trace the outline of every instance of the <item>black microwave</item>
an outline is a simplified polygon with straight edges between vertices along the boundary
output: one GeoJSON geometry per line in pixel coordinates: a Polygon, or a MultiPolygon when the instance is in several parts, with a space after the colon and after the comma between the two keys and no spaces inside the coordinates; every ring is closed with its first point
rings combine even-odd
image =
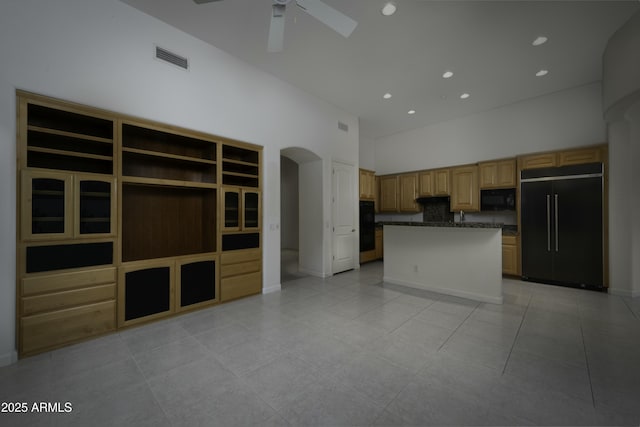
{"type": "Polygon", "coordinates": [[[481,190],[480,200],[481,204],[481,211],[508,211],[515,210],[516,206],[516,189],[496,189],[494,190],[481,190]]]}

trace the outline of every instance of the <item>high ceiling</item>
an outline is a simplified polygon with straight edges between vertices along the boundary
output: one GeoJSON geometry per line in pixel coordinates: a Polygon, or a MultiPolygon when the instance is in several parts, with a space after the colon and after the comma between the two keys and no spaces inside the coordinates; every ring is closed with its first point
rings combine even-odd
{"type": "Polygon", "coordinates": [[[526,99],[601,80],[603,51],[610,36],[640,9],[639,1],[467,1],[395,0],[397,11],[392,17],[383,16],[379,10],[387,0],[323,0],[328,4],[356,20],[359,24],[349,38],[343,37],[295,6],[295,1],[287,5],[284,50],[278,53],[267,53],[272,0],[224,0],[197,6],[193,0],[121,0],[132,6],[239,58],[244,61],[359,117],[361,135],[374,139],[510,104],[526,99]],[[537,36],[548,36],[547,43],[536,47],[531,44],[537,36]],[[534,75],[542,68],[550,71],[544,78],[534,75]],[[441,76],[448,69],[455,74],[446,80],[441,76]],[[460,99],[461,93],[470,93],[469,99],[460,99]],[[386,92],[393,94],[389,100],[382,99],[386,92]]]}

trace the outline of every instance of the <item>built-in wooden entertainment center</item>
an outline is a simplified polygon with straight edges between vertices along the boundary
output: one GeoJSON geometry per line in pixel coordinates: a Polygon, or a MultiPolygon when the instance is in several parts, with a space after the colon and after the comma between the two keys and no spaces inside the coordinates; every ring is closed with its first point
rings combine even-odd
{"type": "Polygon", "coordinates": [[[261,292],[262,286],[262,238],[261,233],[262,147],[19,91],[17,95],[18,186],[17,215],[17,335],[19,356],[28,356],[122,328],[261,292]]]}

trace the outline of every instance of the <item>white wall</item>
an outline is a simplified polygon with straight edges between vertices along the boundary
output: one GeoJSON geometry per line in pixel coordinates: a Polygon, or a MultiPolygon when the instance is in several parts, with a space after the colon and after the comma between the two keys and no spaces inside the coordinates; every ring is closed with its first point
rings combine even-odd
{"type": "Polygon", "coordinates": [[[322,200],[318,195],[322,193],[322,183],[318,181],[317,177],[323,174],[323,165],[321,160],[299,163],[299,222],[302,232],[299,237],[299,271],[319,277],[327,276],[330,270],[327,268],[326,255],[321,245],[316,244],[325,237],[326,219],[330,217],[325,212],[322,200]]]}
{"type": "Polygon", "coordinates": [[[611,292],[619,295],[640,297],[640,213],[640,192],[637,188],[640,184],[640,119],[640,32],[640,12],[638,12],[610,38],[603,56],[603,105],[608,126],[608,136],[610,148],[610,217],[609,221],[610,243],[611,292]]]}
{"type": "MultiPolygon", "coordinates": [[[[14,355],[15,301],[15,202],[16,198],[15,139],[15,88],[21,89],[166,123],[246,141],[264,146],[264,190],[263,194],[264,256],[263,280],[265,288],[279,287],[280,219],[280,148],[291,146],[307,148],[320,156],[323,167],[319,198],[326,218],[330,218],[331,177],[330,172],[332,158],[347,159],[356,164],[358,159],[358,119],[220,51],[116,0],[58,0],[51,2],[32,0],[6,0],[0,6],[0,115],[0,196],[3,202],[0,207],[0,365],[7,363],[14,355]],[[154,43],[191,59],[190,70],[186,71],[153,59],[154,43]],[[346,123],[350,130],[347,134],[337,128],[337,121],[346,123]]],[[[325,221],[325,231],[315,243],[326,256],[331,252],[329,226],[325,221]]]]}
{"type": "Polygon", "coordinates": [[[298,250],[299,246],[299,202],[298,169],[298,164],[294,161],[281,155],[281,162],[280,167],[281,173],[280,194],[281,206],[280,210],[281,232],[281,247],[284,249],[291,249],[298,250]]]}
{"type": "Polygon", "coordinates": [[[604,65],[603,70],[603,105],[605,113],[617,104],[627,107],[632,103],[632,99],[624,99],[640,89],[640,56],[637,51],[640,46],[640,12],[636,12],[626,24],[616,31],[609,41],[605,50],[603,58],[604,65]]]}
{"type": "Polygon", "coordinates": [[[594,83],[465,117],[424,127],[377,140],[375,144],[375,169],[377,174],[383,174],[442,167],[512,156],[532,152],[559,149],[606,142],[606,127],[602,117],[600,84],[594,83]]]}
{"type": "Polygon", "coordinates": [[[375,140],[361,135],[359,143],[359,167],[365,169],[371,170],[375,170],[376,163],[375,160],[375,140]]]}

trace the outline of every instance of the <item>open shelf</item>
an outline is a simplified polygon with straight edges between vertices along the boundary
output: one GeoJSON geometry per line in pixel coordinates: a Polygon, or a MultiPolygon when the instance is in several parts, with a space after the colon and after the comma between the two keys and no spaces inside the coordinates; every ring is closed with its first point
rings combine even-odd
{"type": "Polygon", "coordinates": [[[122,258],[123,262],[212,252],[216,252],[216,219],[217,193],[216,189],[180,188],[128,184],[124,183],[122,194],[122,258]]]}
{"type": "Polygon", "coordinates": [[[146,150],[134,148],[130,148],[124,147],[121,151],[125,152],[154,157],[158,157],[163,158],[190,163],[197,163],[211,165],[215,165],[217,162],[214,160],[204,159],[198,158],[165,153],[150,150],[146,150]]]}
{"type": "Polygon", "coordinates": [[[202,189],[212,189],[217,187],[217,184],[208,183],[192,182],[188,181],[141,177],[136,177],[126,176],[122,178],[122,182],[128,184],[150,185],[157,186],[202,189]]]}
{"type": "Polygon", "coordinates": [[[259,167],[260,161],[259,152],[255,150],[246,149],[238,147],[226,145],[222,147],[222,184],[231,186],[252,187],[256,188],[260,186],[259,175],[259,167]]]}
{"type": "Polygon", "coordinates": [[[122,176],[150,178],[164,180],[216,184],[217,167],[216,156],[216,143],[165,131],[123,123],[122,128],[122,176]]]}
{"type": "Polygon", "coordinates": [[[78,137],[82,139],[88,139],[91,137],[95,141],[107,142],[113,140],[113,121],[111,120],[44,106],[30,103],[28,106],[28,116],[27,123],[30,129],[36,129],[41,132],[45,130],[50,133],[56,135],[78,137]]]}
{"type": "Polygon", "coordinates": [[[216,167],[215,163],[192,161],[186,162],[184,158],[180,158],[159,156],[151,156],[145,153],[123,151],[123,157],[122,168],[124,176],[145,177],[149,178],[208,183],[216,183],[216,167]]]}
{"type": "Polygon", "coordinates": [[[224,145],[222,152],[222,156],[224,160],[233,161],[237,163],[248,164],[258,166],[259,164],[259,152],[255,150],[247,149],[242,148],[229,145],[224,145]]]}
{"type": "Polygon", "coordinates": [[[113,162],[111,157],[103,156],[96,156],[63,151],[64,150],[58,150],[34,148],[28,148],[27,166],[37,168],[94,173],[111,175],[113,172],[113,162]]]}
{"type": "Polygon", "coordinates": [[[122,140],[123,148],[132,148],[160,154],[166,154],[195,159],[216,161],[216,144],[212,142],[149,128],[142,127],[131,124],[125,123],[122,126],[122,140]]]}

